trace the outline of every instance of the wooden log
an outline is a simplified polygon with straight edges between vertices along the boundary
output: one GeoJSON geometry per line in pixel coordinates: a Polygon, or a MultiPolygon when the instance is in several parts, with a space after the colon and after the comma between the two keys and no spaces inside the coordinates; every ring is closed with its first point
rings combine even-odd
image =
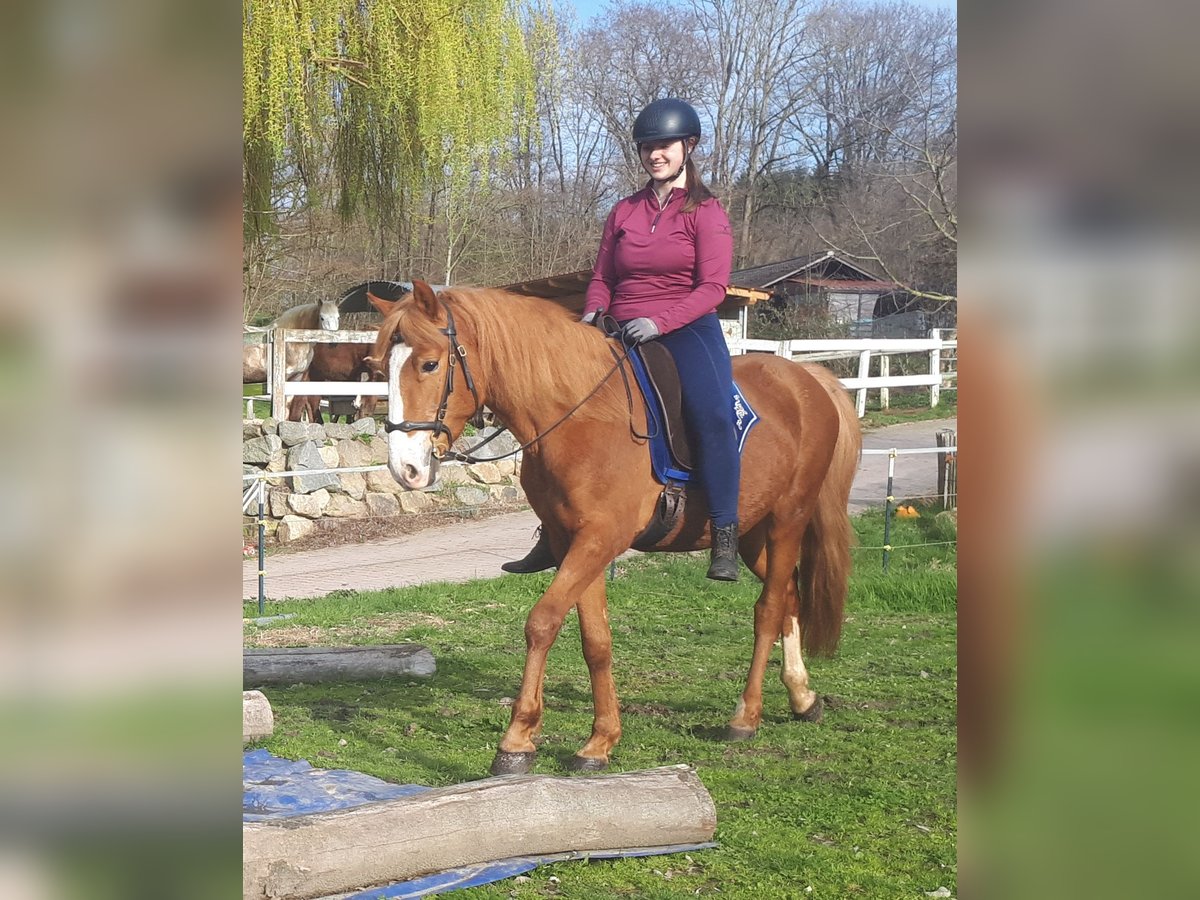
{"type": "Polygon", "coordinates": [[[273,711],[267,698],[259,690],[243,691],[243,744],[273,735],[274,726],[273,711]]]}
{"type": "Polygon", "coordinates": [[[418,644],[408,644],[367,646],[247,649],[243,651],[243,682],[246,689],[268,684],[287,684],[370,679],[401,676],[424,677],[432,675],[436,669],[434,658],[428,649],[418,644]]]}
{"type": "Polygon", "coordinates": [[[243,897],[303,900],[416,877],[432,872],[516,856],[699,843],[712,839],[716,824],[715,804],[691,767],[682,765],[611,775],[566,778],[524,775],[496,777],[342,811],[243,824],[243,897]]]}

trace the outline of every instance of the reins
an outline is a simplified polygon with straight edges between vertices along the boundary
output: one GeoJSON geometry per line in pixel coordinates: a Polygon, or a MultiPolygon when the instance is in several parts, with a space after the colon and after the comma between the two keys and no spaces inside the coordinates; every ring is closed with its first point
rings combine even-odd
{"type": "MultiPolygon", "coordinates": [[[[447,337],[451,350],[448,359],[448,371],[441,401],[433,421],[420,421],[384,422],[385,432],[399,431],[407,433],[422,430],[432,431],[435,437],[444,432],[449,438],[450,432],[444,422],[450,397],[454,390],[454,369],[461,365],[464,377],[475,401],[475,410],[471,416],[477,415],[482,407],[467,360],[467,352],[458,341],[453,315],[448,304],[442,303],[447,316],[447,327],[441,330],[447,337]]],[[[471,464],[503,460],[522,452],[537,443],[560,426],[598,392],[617,371],[621,371],[626,396],[631,432],[636,438],[647,439],[651,435],[642,435],[634,428],[632,395],[624,366],[633,348],[622,341],[623,352],[619,353],[609,344],[608,349],[615,361],[614,365],[594,387],[577,403],[548,427],[533,438],[510,452],[495,456],[482,458],[470,453],[449,450],[438,457],[471,464]]],[[[608,336],[615,336],[616,330],[608,325],[612,317],[600,316],[595,324],[608,336]]],[[[493,441],[508,428],[498,430],[475,446],[473,451],[493,441]]]]}
{"type": "MultiPolygon", "coordinates": [[[[522,452],[537,443],[561,425],[597,393],[618,370],[622,372],[630,418],[631,430],[639,438],[647,437],[637,433],[632,424],[632,398],[627,377],[624,372],[624,365],[632,348],[623,344],[624,351],[620,354],[609,344],[608,349],[616,361],[613,366],[593,388],[590,392],[552,424],[529,441],[509,452],[494,457],[480,458],[471,453],[462,453],[451,449],[443,457],[470,464],[503,460],[522,452]]],[[[473,451],[489,443],[509,429],[505,428],[498,430],[475,446],[473,451]]]]}

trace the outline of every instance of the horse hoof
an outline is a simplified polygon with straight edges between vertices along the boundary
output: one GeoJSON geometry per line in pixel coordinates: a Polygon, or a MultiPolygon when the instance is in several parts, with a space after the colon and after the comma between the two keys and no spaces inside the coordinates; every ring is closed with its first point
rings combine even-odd
{"type": "Polygon", "coordinates": [[[751,739],[756,736],[757,729],[729,725],[725,731],[724,740],[731,742],[737,742],[751,739]]]}
{"type": "Polygon", "coordinates": [[[490,773],[494,776],[514,774],[525,774],[531,771],[536,755],[536,751],[520,752],[514,752],[498,751],[490,768],[490,773]]]}
{"type": "Polygon", "coordinates": [[[580,772],[598,772],[607,769],[609,762],[607,758],[591,758],[574,755],[568,763],[568,767],[571,771],[580,772]]]}
{"type": "Polygon", "coordinates": [[[797,713],[793,712],[793,719],[797,721],[802,721],[815,724],[821,722],[823,718],[823,702],[819,694],[809,709],[802,713],[797,713]]]}

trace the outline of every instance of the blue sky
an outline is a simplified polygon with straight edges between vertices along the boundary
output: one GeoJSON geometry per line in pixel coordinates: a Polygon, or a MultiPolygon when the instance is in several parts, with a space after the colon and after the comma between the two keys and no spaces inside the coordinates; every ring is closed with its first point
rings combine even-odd
{"type": "MultiPolygon", "coordinates": [[[[602,9],[607,0],[555,0],[555,6],[574,6],[578,12],[581,20],[586,21],[602,9]]],[[[957,0],[906,0],[914,5],[934,9],[946,9],[956,13],[957,7],[957,0]]]]}

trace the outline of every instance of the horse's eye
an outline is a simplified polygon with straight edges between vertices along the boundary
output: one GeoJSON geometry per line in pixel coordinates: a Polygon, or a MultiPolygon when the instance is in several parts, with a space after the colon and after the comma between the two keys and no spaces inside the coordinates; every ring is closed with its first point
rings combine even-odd
{"type": "Polygon", "coordinates": [[[436,371],[439,365],[438,360],[430,360],[421,364],[421,372],[430,373],[436,371]]]}

